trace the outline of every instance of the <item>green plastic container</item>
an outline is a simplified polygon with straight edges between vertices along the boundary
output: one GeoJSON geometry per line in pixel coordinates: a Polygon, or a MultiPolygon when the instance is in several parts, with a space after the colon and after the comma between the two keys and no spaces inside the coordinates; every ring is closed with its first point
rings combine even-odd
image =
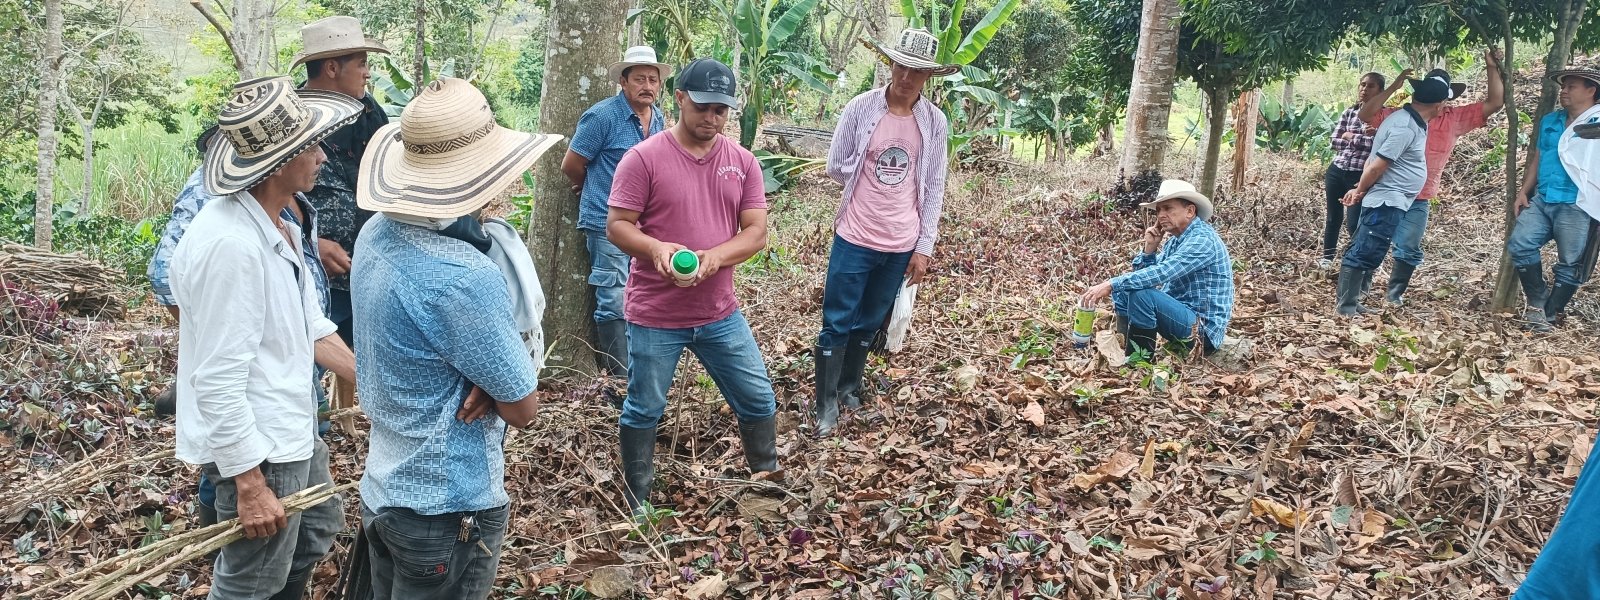
{"type": "Polygon", "coordinates": [[[675,279],[679,281],[691,281],[699,270],[699,260],[697,255],[692,251],[686,249],[682,249],[674,253],[671,259],[671,265],[675,279]]]}

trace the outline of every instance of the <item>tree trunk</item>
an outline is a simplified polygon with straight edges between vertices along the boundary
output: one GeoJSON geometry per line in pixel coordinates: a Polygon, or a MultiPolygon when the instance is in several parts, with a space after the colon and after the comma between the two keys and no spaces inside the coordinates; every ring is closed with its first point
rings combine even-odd
{"type": "Polygon", "coordinates": [[[1281,97],[1280,106],[1287,110],[1294,105],[1294,79],[1291,77],[1284,81],[1281,97]]]}
{"type": "Polygon", "coordinates": [[[1222,140],[1225,134],[1230,103],[1227,89],[1206,90],[1208,110],[1208,121],[1206,147],[1199,188],[1202,194],[1213,196],[1216,190],[1222,140]]]}
{"type": "MultiPolygon", "coordinates": [[[[898,8],[892,8],[893,0],[867,0],[872,2],[874,6],[869,9],[871,16],[875,18],[869,25],[869,34],[880,43],[891,42],[906,25],[906,19],[898,8]]],[[[874,53],[873,58],[876,65],[873,88],[880,88],[886,86],[890,80],[890,68],[885,64],[874,53]]]]}
{"type": "Polygon", "coordinates": [[[427,72],[427,68],[425,51],[426,11],[425,0],[414,0],[415,38],[413,53],[413,81],[418,86],[424,85],[430,77],[427,72]]]}
{"type": "MultiPolygon", "coordinates": [[[[583,232],[576,229],[580,201],[559,169],[559,158],[565,151],[559,146],[536,166],[537,186],[527,241],[541,279],[548,307],[544,322],[546,343],[550,345],[549,365],[587,375],[596,371],[591,341],[593,329],[593,293],[587,282],[591,268],[583,232]]],[[[548,14],[545,70],[540,105],[540,131],[571,133],[585,109],[614,93],[614,86],[595,81],[593,68],[616,61],[617,46],[623,41],[625,15],[631,0],[589,0],[582,2],[551,2],[548,14]]]]}
{"type": "Polygon", "coordinates": [[[1231,178],[1230,193],[1237,196],[1243,188],[1248,168],[1255,146],[1261,90],[1258,88],[1242,95],[1233,105],[1234,129],[1235,134],[1232,177],[1231,178]]]}
{"type": "Polygon", "coordinates": [[[1102,123],[1097,132],[1097,141],[1092,154],[1093,157],[1098,157],[1112,155],[1115,151],[1114,124],[1110,122],[1102,123]]]}
{"type": "Polygon", "coordinates": [[[37,140],[38,144],[38,157],[36,177],[36,203],[34,220],[35,246],[45,250],[52,250],[54,199],[53,179],[57,152],[56,120],[58,113],[58,95],[62,77],[59,71],[62,57],[62,33],[63,29],[62,0],[46,0],[45,5],[46,12],[44,46],[40,59],[40,68],[37,140]]]}
{"type": "MultiPolygon", "coordinates": [[[[642,28],[644,19],[642,18],[635,18],[632,22],[628,24],[628,47],[647,45],[646,41],[644,40],[642,28]]],[[[631,4],[629,12],[645,10],[646,6],[645,0],[634,0],[631,4]]]]}
{"type": "Polygon", "coordinates": [[[275,53],[276,11],[275,0],[233,0],[234,9],[231,15],[232,25],[231,35],[238,64],[242,69],[239,75],[241,80],[270,74],[278,71],[272,66],[275,53]]]}
{"type": "Polygon", "coordinates": [[[1125,176],[1132,177],[1148,171],[1161,172],[1169,142],[1168,126],[1177,58],[1180,8],[1177,0],[1143,0],[1139,40],[1128,104],[1121,169],[1125,176]]]}
{"type": "MultiPolygon", "coordinates": [[[[1508,240],[1514,224],[1516,214],[1515,203],[1520,180],[1517,167],[1517,156],[1520,128],[1513,84],[1512,69],[1502,69],[1505,92],[1505,110],[1512,118],[1508,127],[1504,170],[1505,174],[1505,196],[1504,205],[1505,223],[1502,240],[1508,240]]],[[[1501,311],[1516,303],[1519,289],[1519,282],[1506,247],[1502,244],[1495,290],[1491,305],[1492,310],[1501,311]]],[[[1512,65],[1514,45],[1508,15],[1502,15],[1504,38],[1504,65],[1512,65]]],[[[1558,65],[1547,65],[1547,70],[1562,68],[1558,65]]],[[[1538,128],[1534,127],[1534,135],[1537,136],[1538,128]]],[[[1531,164],[1528,168],[1537,168],[1531,164]]]]}

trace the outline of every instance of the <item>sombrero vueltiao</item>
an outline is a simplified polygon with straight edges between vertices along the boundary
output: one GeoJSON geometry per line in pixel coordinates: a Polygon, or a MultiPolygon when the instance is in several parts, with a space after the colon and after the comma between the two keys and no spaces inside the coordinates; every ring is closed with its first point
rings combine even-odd
{"type": "Polygon", "coordinates": [[[862,39],[866,47],[878,53],[883,61],[892,65],[897,64],[910,69],[931,71],[934,76],[944,76],[956,73],[960,69],[959,65],[938,63],[935,59],[938,55],[939,42],[937,37],[925,29],[919,28],[910,28],[903,30],[896,45],[892,48],[874,40],[862,39]]]}
{"type": "Polygon", "coordinates": [[[1566,77],[1573,76],[1580,77],[1600,86],[1600,70],[1593,65],[1576,65],[1554,72],[1550,77],[1557,85],[1561,85],[1566,77]]]}
{"type": "Polygon", "coordinates": [[[276,76],[241,81],[234,86],[232,96],[219,115],[217,135],[213,136],[204,161],[204,187],[210,195],[223,196],[250,189],[335,131],[355,120],[364,108],[359,101],[336,92],[317,90],[296,90],[290,77],[276,76]]]}
{"type": "Polygon", "coordinates": [[[455,218],[476,211],[502,192],[564,136],[513,131],[497,125],[484,95],[472,85],[461,79],[443,78],[430,83],[405,109],[398,123],[392,123],[376,131],[362,160],[356,202],[361,209],[437,219],[455,218]]]}

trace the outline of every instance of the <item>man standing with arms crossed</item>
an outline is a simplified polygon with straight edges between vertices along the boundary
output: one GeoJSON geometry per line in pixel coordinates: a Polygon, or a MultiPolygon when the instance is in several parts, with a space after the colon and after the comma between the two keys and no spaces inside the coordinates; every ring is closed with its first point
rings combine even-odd
{"type": "Polygon", "coordinates": [[[580,196],[578,229],[585,233],[591,268],[588,283],[594,287],[596,304],[594,315],[597,343],[596,362],[612,376],[628,377],[627,331],[623,303],[630,258],[606,237],[607,203],[617,165],[629,149],[665,128],[662,112],[656,106],[663,81],[673,73],[673,67],[656,61],[655,51],[646,45],[628,48],[622,60],[610,66],[608,75],[622,87],[619,93],[592,106],[581,116],[560,168],[580,196]]]}
{"type": "Polygon", "coordinates": [[[733,291],[733,268],[764,248],[767,242],[767,210],[763,177],[754,155],[721,134],[734,107],[735,74],[725,64],[702,58],[684,67],[677,79],[676,104],[681,108],[680,121],[663,135],[651,137],[627,152],[617,169],[609,201],[608,234],[611,241],[633,258],[625,305],[631,362],[628,393],[620,416],[619,435],[628,507],[636,513],[648,501],[657,429],[679,359],[686,347],[698,357],[737,416],[747,465],[753,473],[778,471],[775,431],[775,399],[766,365],[733,291]],[[673,280],[673,254],[686,248],[698,255],[698,271],[680,285],[673,280]]]}

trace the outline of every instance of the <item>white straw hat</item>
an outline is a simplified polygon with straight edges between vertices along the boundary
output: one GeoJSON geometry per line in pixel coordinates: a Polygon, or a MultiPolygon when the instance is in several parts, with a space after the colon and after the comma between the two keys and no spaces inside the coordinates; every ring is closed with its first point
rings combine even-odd
{"type": "Polygon", "coordinates": [[[608,72],[611,81],[616,82],[621,79],[623,71],[633,66],[650,66],[659,69],[659,79],[666,80],[674,71],[673,66],[658,61],[655,50],[648,46],[635,46],[628,48],[625,52],[622,60],[610,66],[608,72]]]}
{"type": "Polygon", "coordinates": [[[936,63],[939,46],[938,38],[924,28],[910,28],[903,30],[896,45],[892,48],[873,40],[863,40],[865,45],[879,54],[884,61],[891,64],[897,64],[910,69],[931,71],[936,76],[943,76],[953,74],[959,70],[959,65],[936,63]]]}
{"type": "Polygon", "coordinates": [[[442,78],[431,83],[407,105],[398,123],[386,125],[375,133],[362,159],[356,195],[358,208],[439,219],[464,216],[486,205],[526,171],[544,153],[564,137],[558,135],[517,132],[497,125],[486,99],[478,89],[462,79],[442,78]]]}
{"type": "Polygon", "coordinates": [[[354,121],[364,108],[359,101],[339,93],[319,90],[296,90],[288,76],[254,78],[237,83],[228,102],[219,114],[218,135],[213,136],[204,161],[204,186],[209,195],[222,196],[249,189],[338,129],[354,121]]]}
{"type": "Polygon", "coordinates": [[[1190,183],[1180,180],[1168,179],[1161,183],[1157,196],[1154,200],[1140,205],[1142,207],[1153,209],[1160,202],[1171,199],[1182,199],[1195,205],[1198,219],[1209,221],[1214,212],[1214,207],[1209,198],[1202,194],[1190,183]]]}
{"type": "Polygon", "coordinates": [[[331,16],[301,27],[303,50],[294,56],[290,68],[292,69],[308,61],[352,54],[359,52],[371,52],[388,54],[390,52],[380,41],[364,36],[359,19],[347,16],[331,16]]]}

